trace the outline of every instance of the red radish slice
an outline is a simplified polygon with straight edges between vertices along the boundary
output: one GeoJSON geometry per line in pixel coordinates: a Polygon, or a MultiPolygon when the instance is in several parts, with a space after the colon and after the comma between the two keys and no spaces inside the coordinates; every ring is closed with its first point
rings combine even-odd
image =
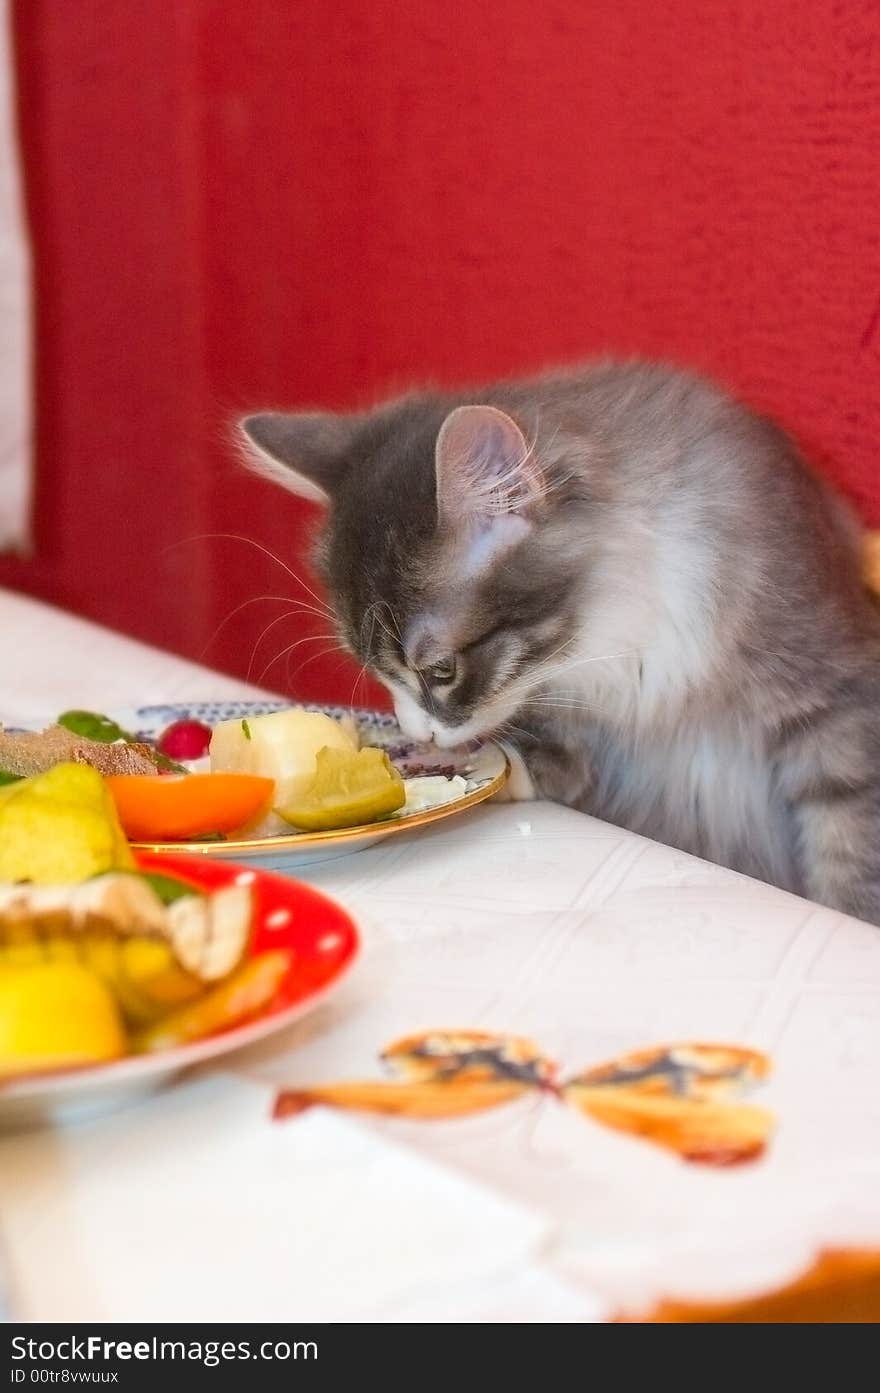
{"type": "Polygon", "coordinates": [[[186,719],[172,723],[162,734],[157,742],[157,749],[165,756],[175,761],[194,760],[204,757],[208,754],[213,729],[198,720],[186,719]]]}

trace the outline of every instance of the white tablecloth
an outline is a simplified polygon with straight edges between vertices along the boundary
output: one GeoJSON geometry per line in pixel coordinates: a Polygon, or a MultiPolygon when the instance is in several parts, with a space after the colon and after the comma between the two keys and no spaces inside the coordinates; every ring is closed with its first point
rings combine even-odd
{"type": "MultiPolygon", "coordinates": [[[[795,1277],[825,1245],[880,1245],[880,931],[551,804],[498,804],[308,870],[308,877],[351,909],[366,938],[366,957],[341,994],[295,1028],[108,1119],[0,1140],[0,1233],[14,1309],[22,1318],[76,1321],[138,1319],[601,1320],[617,1310],[641,1310],[661,1295],[708,1299],[755,1293],[795,1277]],[[473,1028],[529,1035],[573,1072],[622,1052],[674,1040],[723,1040],[768,1051],[776,1071],[760,1099],[777,1113],[778,1129],[764,1160],[732,1171],[698,1168],[540,1097],[463,1119],[433,1123],[344,1115],[318,1108],[283,1123],[269,1121],[275,1086],[378,1076],[377,1055],[397,1035],[433,1028],[473,1028]]],[[[242,685],[0,592],[0,714],[49,715],[70,704],[97,706],[249,693],[242,685]]]]}

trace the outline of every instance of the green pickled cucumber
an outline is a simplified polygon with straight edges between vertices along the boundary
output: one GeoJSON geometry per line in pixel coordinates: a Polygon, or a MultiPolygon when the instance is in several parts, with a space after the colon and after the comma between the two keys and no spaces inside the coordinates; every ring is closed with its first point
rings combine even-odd
{"type": "Polygon", "coordinates": [[[385,751],[375,748],[366,748],[356,752],[325,747],[317,753],[315,777],[296,802],[276,810],[283,819],[300,831],[328,831],[369,824],[396,811],[403,806],[406,797],[403,780],[392,765],[385,751]]]}

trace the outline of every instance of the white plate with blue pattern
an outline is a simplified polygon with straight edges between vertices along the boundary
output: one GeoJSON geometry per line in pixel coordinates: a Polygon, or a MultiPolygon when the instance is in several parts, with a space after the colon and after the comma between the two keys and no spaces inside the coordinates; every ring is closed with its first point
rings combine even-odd
{"type": "MultiPolygon", "coordinates": [[[[405,780],[431,779],[431,783],[418,786],[427,794],[414,809],[406,807],[388,818],[367,825],[326,832],[285,832],[265,837],[231,837],[224,840],[134,844],[153,851],[170,852],[188,851],[260,864],[265,869],[289,871],[366,847],[378,840],[460,814],[493,796],[505,783],[510,769],[502,747],[490,740],[461,750],[442,750],[432,745],[419,745],[405,737],[394,718],[384,713],[305,703],[305,709],[324,712],[335,719],[354,719],[362,745],[383,747],[405,780]]],[[[274,701],[229,701],[152,705],[107,713],[124,729],[139,740],[155,743],[170,724],[182,720],[196,720],[210,726],[232,719],[249,719],[291,707],[294,703],[274,701]]]]}

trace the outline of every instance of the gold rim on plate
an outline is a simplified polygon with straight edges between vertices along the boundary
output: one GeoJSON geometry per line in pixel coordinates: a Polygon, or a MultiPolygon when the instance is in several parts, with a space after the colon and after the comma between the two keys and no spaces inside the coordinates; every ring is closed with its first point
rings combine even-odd
{"type": "Polygon", "coordinates": [[[321,844],[368,838],[379,838],[414,829],[467,810],[489,799],[502,789],[510,776],[510,760],[501,746],[496,746],[504,758],[504,768],[487,783],[455,800],[405,817],[398,817],[348,828],[319,832],[283,833],[261,838],[241,838],[201,843],[197,841],[148,842],[131,840],[130,844],[134,850],[171,854],[180,852],[207,855],[245,854],[256,851],[293,850],[321,844]]]}

